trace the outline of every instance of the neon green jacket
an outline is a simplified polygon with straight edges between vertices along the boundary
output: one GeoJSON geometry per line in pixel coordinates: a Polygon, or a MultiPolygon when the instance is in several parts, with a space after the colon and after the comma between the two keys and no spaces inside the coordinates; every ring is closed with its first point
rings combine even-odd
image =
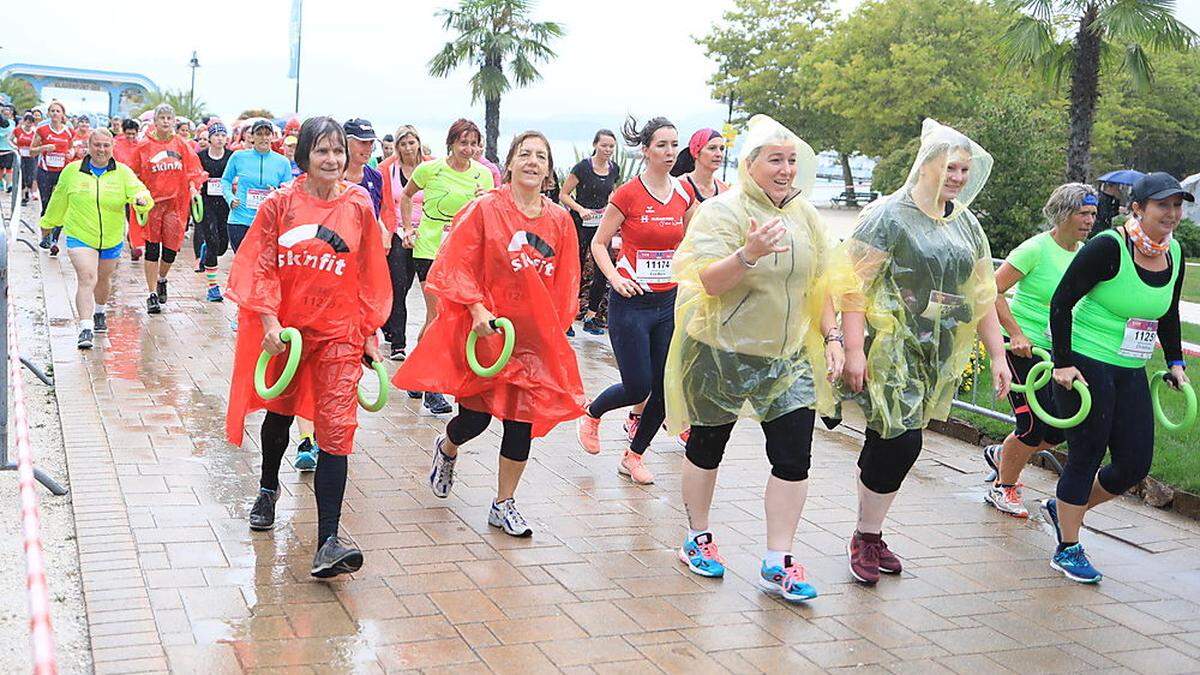
{"type": "Polygon", "coordinates": [[[63,169],[45,214],[40,223],[43,229],[61,226],[67,236],[80,240],[91,248],[109,249],[123,242],[126,232],[125,204],[130,204],[138,213],[146,213],[153,207],[153,201],[149,192],[133,171],[126,165],[110,160],[108,170],[98,177],[82,169],[89,157],[72,162],[63,169]],[[142,206],[133,205],[140,198],[144,201],[142,206]]]}

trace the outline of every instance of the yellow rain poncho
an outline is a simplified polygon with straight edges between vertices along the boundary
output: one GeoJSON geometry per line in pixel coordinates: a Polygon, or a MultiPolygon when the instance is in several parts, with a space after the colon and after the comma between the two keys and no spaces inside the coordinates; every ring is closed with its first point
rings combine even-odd
{"type": "Polygon", "coordinates": [[[839,312],[866,312],[867,381],[863,393],[853,396],[866,414],[868,426],[885,438],[894,438],[906,430],[923,428],[932,419],[945,419],[972,350],[977,324],[995,301],[996,292],[989,244],[978,220],[967,208],[987,183],[993,160],[986,151],[958,131],[928,119],[924,122],[919,153],[903,188],[863,209],[854,233],[837,249],[830,274],[830,289],[839,312]],[[957,195],[941,209],[943,188],[952,190],[956,181],[962,186],[957,195]],[[948,173],[954,180],[946,186],[948,173]]]}
{"type": "Polygon", "coordinates": [[[819,319],[826,297],[821,282],[830,250],[824,226],[806,198],[815,182],[816,159],[810,145],[772,119],[762,114],[751,118],[740,165],[738,185],[699,206],[674,257],[673,272],[678,284],[674,334],[666,365],[664,382],[668,428],[675,433],[691,425],[715,426],[736,421],[740,415],[767,422],[804,406],[830,410],[833,403],[832,386],[813,372],[824,373],[824,344],[819,319]],[[735,287],[719,296],[707,295],[699,276],[708,265],[728,257],[744,244],[752,218],[761,226],[778,217],[788,230],[780,245],[791,246],[787,252],[763,256],[735,287]],[[776,206],[748,173],[748,166],[758,150],[769,145],[790,145],[797,151],[797,174],[793,181],[794,195],[781,207],[776,206]]]}

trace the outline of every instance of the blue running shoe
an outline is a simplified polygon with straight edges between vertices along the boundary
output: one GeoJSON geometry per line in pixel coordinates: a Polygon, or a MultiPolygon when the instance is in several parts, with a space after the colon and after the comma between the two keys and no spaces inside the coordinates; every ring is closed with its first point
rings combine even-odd
{"type": "Polygon", "coordinates": [[[316,470],[319,447],[311,438],[306,437],[301,442],[298,448],[296,459],[293,464],[294,468],[301,472],[311,472],[316,470]]]}
{"type": "Polygon", "coordinates": [[[213,286],[208,288],[206,298],[208,302],[223,302],[223,297],[221,292],[219,286],[213,286]]]}
{"type": "Polygon", "coordinates": [[[593,335],[605,335],[605,328],[600,324],[599,320],[593,317],[593,318],[585,320],[583,324],[583,328],[584,332],[593,335]]]}
{"type": "Polygon", "coordinates": [[[1063,544],[1062,537],[1057,511],[1057,501],[1054,497],[1040,501],[1040,506],[1045,519],[1052,527],[1058,545],[1063,544]]]}
{"type": "Polygon", "coordinates": [[[1082,546],[1077,543],[1055,554],[1051,560],[1051,567],[1061,572],[1068,578],[1077,582],[1090,584],[1099,582],[1102,578],[1102,574],[1092,566],[1082,546]]]}
{"type": "Polygon", "coordinates": [[[819,597],[816,589],[806,581],[806,576],[804,568],[793,560],[792,555],[785,555],[783,568],[777,565],[769,567],[764,560],[758,581],[759,588],[769,594],[776,595],[790,602],[803,602],[819,597]]]}
{"type": "Polygon", "coordinates": [[[693,573],[706,577],[723,577],[725,570],[724,561],[718,551],[711,532],[704,532],[691,539],[686,540],[678,552],[679,559],[686,564],[693,573]]]}
{"type": "Polygon", "coordinates": [[[567,337],[575,337],[575,332],[573,326],[572,326],[567,329],[566,334],[567,337]]]}

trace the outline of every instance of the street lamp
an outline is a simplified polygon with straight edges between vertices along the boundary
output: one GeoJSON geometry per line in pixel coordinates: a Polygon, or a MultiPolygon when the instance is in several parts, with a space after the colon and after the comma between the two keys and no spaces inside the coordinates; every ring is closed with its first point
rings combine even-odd
{"type": "Polygon", "coordinates": [[[191,85],[189,95],[189,110],[188,114],[191,115],[194,109],[195,70],[200,67],[200,64],[197,57],[197,52],[193,51],[189,64],[191,71],[191,85]]]}

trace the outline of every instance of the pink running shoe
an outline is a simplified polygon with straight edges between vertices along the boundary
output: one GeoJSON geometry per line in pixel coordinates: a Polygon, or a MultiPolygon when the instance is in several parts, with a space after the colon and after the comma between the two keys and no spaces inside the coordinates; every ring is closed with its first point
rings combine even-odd
{"type": "Polygon", "coordinates": [[[623,426],[623,427],[627,434],[628,441],[632,443],[637,433],[640,422],[641,415],[636,413],[631,412],[623,426]]]}
{"type": "Polygon", "coordinates": [[[580,444],[587,453],[595,455],[600,452],[599,430],[600,418],[594,418],[586,414],[578,419],[577,424],[577,435],[580,444]]]}
{"type": "Polygon", "coordinates": [[[654,476],[644,465],[643,459],[642,455],[637,454],[630,450],[626,450],[622,458],[618,468],[619,475],[627,476],[634,482],[638,484],[645,485],[653,484],[654,480],[654,476]]]}

